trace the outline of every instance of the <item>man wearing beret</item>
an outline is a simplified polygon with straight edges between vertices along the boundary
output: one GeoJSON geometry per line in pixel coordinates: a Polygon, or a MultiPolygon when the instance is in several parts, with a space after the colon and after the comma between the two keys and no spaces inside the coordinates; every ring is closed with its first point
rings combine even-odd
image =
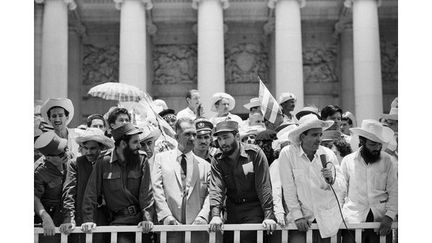
{"type": "MultiPolygon", "coordinates": [[[[231,224],[256,223],[262,223],[264,227],[271,233],[276,227],[275,218],[273,212],[272,189],[270,179],[269,168],[266,157],[261,149],[255,145],[239,143],[238,123],[234,121],[222,121],[216,125],[215,134],[217,137],[221,152],[215,155],[216,162],[211,165],[210,192],[210,206],[212,219],[210,223],[210,231],[220,231],[222,224],[220,213],[223,204],[223,200],[226,196],[227,219],[226,223],[231,224]]],[[[241,231],[241,242],[257,242],[256,232],[252,231],[241,231]]],[[[224,233],[224,242],[233,242],[233,236],[231,231],[224,233]]]]}
{"type": "Polygon", "coordinates": [[[195,142],[193,153],[202,158],[208,162],[211,163],[214,158],[213,156],[216,149],[217,148],[211,147],[212,139],[212,133],[213,125],[209,120],[204,118],[200,118],[195,121],[195,126],[197,134],[195,142]]]}
{"type": "MultiPolygon", "coordinates": [[[[76,225],[80,225],[83,223],[81,211],[84,193],[90,175],[96,162],[100,155],[101,151],[109,149],[114,147],[114,142],[110,138],[106,137],[101,129],[97,128],[88,128],[77,137],[76,141],[81,147],[82,156],[78,157],[75,161],[72,161],[68,164],[66,178],[63,189],[63,195],[64,219],[63,223],[60,227],[60,231],[65,234],[69,234],[74,229],[76,225]]],[[[98,207],[96,215],[97,219],[96,224],[104,224],[106,220],[104,217],[105,212],[104,211],[105,207],[98,207]]],[[[81,234],[73,234],[69,239],[74,242],[85,242],[85,235],[81,234]]],[[[101,234],[97,234],[96,237],[101,236],[101,234]]]]}
{"type": "MultiPolygon", "coordinates": [[[[83,231],[87,233],[92,231],[96,226],[95,221],[94,210],[98,204],[100,206],[103,197],[110,212],[111,216],[110,225],[137,225],[142,228],[144,233],[150,232],[153,226],[152,220],[153,214],[153,195],[150,175],[150,171],[146,156],[138,152],[140,147],[139,137],[140,131],[130,123],[126,123],[112,130],[113,138],[115,142],[115,148],[111,151],[100,158],[90,176],[88,184],[84,194],[84,199],[82,209],[83,223],[81,227],[83,231]]],[[[135,233],[118,233],[118,242],[124,243],[129,242],[134,242],[135,237],[135,233]]],[[[145,238],[150,238],[149,234],[144,234],[145,238]]]]}
{"type": "Polygon", "coordinates": [[[66,164],[68,161],[68,157],[66,154],[68,140],[61,138],[52,131],[40,135],[35,142],[35,147],[40,153],[44,155],[43,160],[37,167],[34,172],[34,198],[35,220],[35,224],[42,223],[44,231],[44,235],[40,237],[40,242],[60,242],[60,235],[55,236],[55,227],[58,227],[62,222],[62,187],[65,179],[66,171],[66,164]]]}

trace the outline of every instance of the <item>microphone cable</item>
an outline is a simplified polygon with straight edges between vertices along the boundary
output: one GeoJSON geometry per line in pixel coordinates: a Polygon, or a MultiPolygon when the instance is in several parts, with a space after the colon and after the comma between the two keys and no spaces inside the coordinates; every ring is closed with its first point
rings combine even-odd
{"type": "Polygon", "coordinates": [[[326,182],[330,187],[336,199],[336,200],[340,214],[341,217],[343,221],[345,227],[347,231],[349,236],[353,242],[356,242],[355,239],[350,230],[349,230],[344,218],[343,215],[339,201],[336,193],[332,185],[335,183],[336,179],[336,174],[337,176],[336,169],[335,165],[331,162],[325,162],[327,163],[323,163],[323,168],[326,168],[327,164],[331,164],[334,169],[334,178],[332,183],[331,183],[325,179],[326,182]]]}

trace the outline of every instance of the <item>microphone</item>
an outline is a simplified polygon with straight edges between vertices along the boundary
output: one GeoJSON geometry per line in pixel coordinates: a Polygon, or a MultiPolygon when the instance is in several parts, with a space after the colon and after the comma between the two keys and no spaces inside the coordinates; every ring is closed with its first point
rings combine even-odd
{"type": "MultiPolygon", "coordinates": [[[[326,168],[327,160],[326,161],[326,156],[325,154],[321,154],[320,157],[320,158],[322,165],[323,168],[326,168]]],[[[329,178],[324,178],[327,184],[331,184],[331,180],[330,182],[329,178]]]]}

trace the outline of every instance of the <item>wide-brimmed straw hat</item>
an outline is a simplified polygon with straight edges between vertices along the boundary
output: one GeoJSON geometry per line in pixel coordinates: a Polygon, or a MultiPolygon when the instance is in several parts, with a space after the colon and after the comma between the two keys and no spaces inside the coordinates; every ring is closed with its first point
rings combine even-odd
{"type": "Polygon", "coordinates": [[[51,98],[47,100],[46,100],[42,106],[41,109],[41,114],[45,121],[51,124],[50,120],[49,122],[48,112],[51,108],[56,107],[61,107],[68,111],[69,113],[68,118],[66,121],[66,126],[70,123],[73,118],[74,114],[74,107],[71,100],[67,98],[51,98]]]}
{"type": "Polygon", "coordinates": [[[333,125],[334,121],[323,121],[319,119],[316,115],[312,114],[309,114],[302,117],[301,118],[298,123],[298,126],[289,133],[288,138],[291,142],[298,144],[300,143],[300,142],[299,138],[302,133],[308,130],[315,128],[322,128],[323,131],[329,128],[333,125]]]}
{"type": "Polygon", "coordinates": [[[161,131],[157,128],[150,124],[146,124],[148,125],[137,125],[138,129],[143,133],[139,134],[139,138],[140,142],[143,141],[150,139],[155,140],[161,135],[161,131]]]}
{"type": "Polygon", "coordinates": [[[372,141],[384,144],[388,143],[393,137],[394,136],[394,132],[389,128],[384,126],[378,121],[371,119],[367,119],[362,121],[361,127],[351,128],[350,129],[354,136],[355,135],[361,136],[366,138],[372,141]]]}
{"type": "Polygon", "coordinates": [[[278,103],[279,105],[289,100],[293,100],[295,101],[297,100],[295,95],[293,93],[285,92],[286,93],[282,93],[279,98],[278,103]]]}
{"type": "Polygon", "coordinates": [[[309,114],[314,114],[319,118],[321,118],[320,114],[319,116],[319,111],[317,107],[311,106],[307,106],[305,107],[304,107],[299,111],[295,114],[295,118],[296,116],[297,120],[300,120],[301,117],[306,115],[309,114]]]}
{"type": "Polygon", "coordinates": [[[114,146],[114,141],[104,135],[103,131],[98,128],[87,128],[87,129],[80,132],[78,136],[78,137],[75,138],[75,140],[79,145],[83,146],[83,143],[90,141],[94,141],[104,145],[104,146],[103,150],[111,148],[115,147],[114,146]]]}
{"type": "Polygon", "coordinates": [[[253,97],[255,98],[251,98],[249,103],[248,103],[244,105],[243,106],[248,110],[249,110],[254,107],[258,107],[262,105],[261,104],[260,101],[258,97],[253,97]]]}
{"type": "Polygon", "coordinates": [[[37,139],[35,142],[34,147],[36,149],[45,156],[55,156],[64,152],[66,147],[67,147],[67,140],[59,137],[54,131],[50,131],[48,132],[42,133],[37,139]]]}
{"type": "Polygon", "coordinates": [[[284,142],[289,141],[288,137],[291,131],[292,131],[297,128],[297,125],[295,124],[286,124],[288,125],[276,133],[279,143],[283,143],[284,142]]]}
{"type": "Polygon", "coordinates": [[[229,101],[229,105],[228,110],[229,111],[233,110],[235,106],[235,99],[230,95],[226,93],[222,92],[217,92],[219,93],[216,93],[212,96],[211,101],[212,106],[211,107],[211,111],[216,112],[217,112],[215,105],[218,101],[224,98],[228,100],[229,101]]]}

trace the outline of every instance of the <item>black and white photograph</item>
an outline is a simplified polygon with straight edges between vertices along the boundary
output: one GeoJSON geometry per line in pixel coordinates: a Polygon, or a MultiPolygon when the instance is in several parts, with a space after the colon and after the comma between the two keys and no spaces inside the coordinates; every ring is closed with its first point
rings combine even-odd
{"type": "MultiPolygon", "coordinates": [[[[19,168],[27,168],[25,187],[25,200],[12,208],[0,207],[11,212],[24,208],[29,227],[27,241],[14,235],[4,242],[67,243],[191,243],[397,243],[400,239],[400,207],[399,184],[424,191],[428,182],[415,182],[400,174],[398,117],[399,95],[402,103],[413,97],[400,94],[399,79],[410,87],[410,77],[399,75],[399,25],[399,0],[35,0],[24,3],[29,9],[25,39],[29,44],[27,80],[28,95],[18,89],[5,87],[7,93],[27,97],[26,110],[19,111],[28,117],[33,107],[33,140],[24,149],[29,155],[20,160],[19,168]]],[[[403,126],[401,164],[420,166],[407,156],[423,150],[404,146],[414,140],[403,136],[412,131],[403,126]]],[[[419,118],[420,114],[409,110],[414,105],[428,111],[429,101],[400,104],[405,112],[419,118]]],[[[405,220],[404,215],[417,206],[413,200],[401,215],[403,223],[414,223],[415,219],[405,220]]],[[[415,126],[429,118],[415,120],[406,116],[402,119],[415,126]]],[[[30,140],[31,123],[26,123],[26,136],[30,140]]],[[[428,224],[420,223],[423,231],[427,232],[428,224]]],[[[1,126],[12,131],[12,124],[1,126]]],[[[11,105],[12,100],[7,99],[3,105],[11,105]]],[[[414,195],[415,200],[429,202],[414,195]]]]}

